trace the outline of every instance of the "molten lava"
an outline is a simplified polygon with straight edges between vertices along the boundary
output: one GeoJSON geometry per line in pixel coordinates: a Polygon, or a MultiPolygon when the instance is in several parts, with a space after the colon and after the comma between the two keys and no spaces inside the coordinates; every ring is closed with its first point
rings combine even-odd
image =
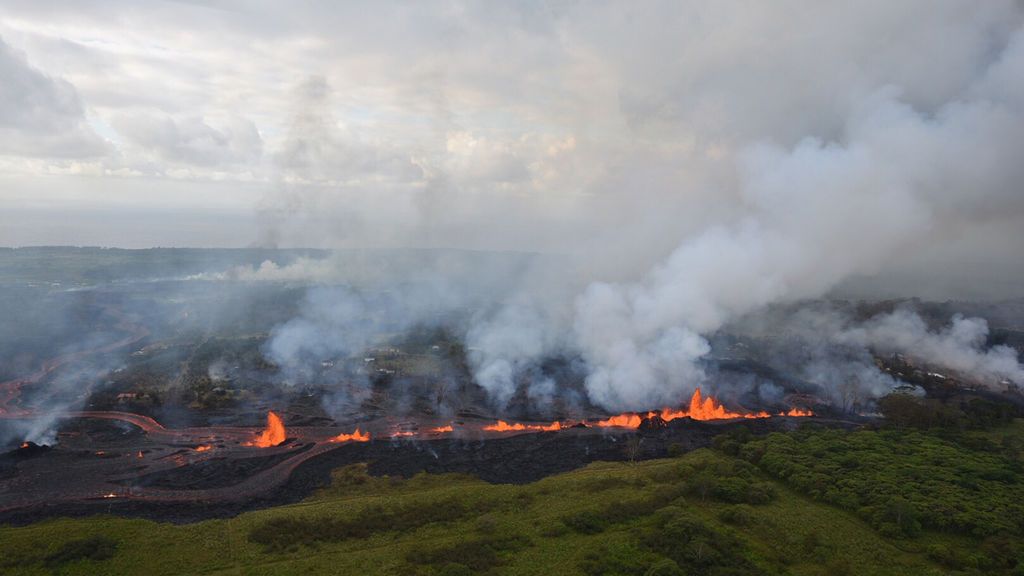
{"type": "Polygon", "coordinates": [[[264,448],[276,446],[282,443],[286,438],[286,431],[282,420],[275,412],[269,411],[267,417],[267,426],[258,436],[251,441],[244,444],[246,446],[252,446],[264,448]]]}
{"type": "Polygon", "coordinates": [[[345,434],[343,433],[329,439],[330,442],[338,443],[354,441],[357,442],[367,442],[371,439],[369,433],[365,433],[356,428],[354,432],[350,434],[345,434]]]}
{"type": "MultiPolygon", "coordinates": [[[[599,427],[615,427],[638,428],[644,417],[658,416],[666,422],[685,417],[703,421],[710,420],[744,418],[751,419],[772,417],[769,412],[742,413],[729,411],[713,397],[702,398],[701,390],[697,388],[691,398],[688,407],[680,410],[675,410],[668,408],[643,414],[629,413],[614,416],[596,423],[599,427]]],[[[778,416],[787,416],[800,417],[813,416],[812,411],[793,408],[786,412],[780,412],[778,416]]]]}
{"type": "Polygon", "coordinates": [[[453,432],[453,426],[449,424],[449,425],[437,427],[429,429],[429,433],[435,433],[440,434],[453,432]]]}
{"type": "Polygon", "coordinates": [[[635,414],[620,414],[597,422],[596,425],[602,427],[613,427],[638,428],[642,420],[642,416],[635,414]]]}
{"type": "Polygon", "coordinates": [[[548,425],[527,425],[520,423],[510,424],[504,421],[499,420],[496,424],[488,425],[483,428],[486,431],[506,432],[513,431],[557,431],[562,429],[562,424],[556,421],[548,425]]]}
{"type": "Polygon", "coordinates": [[[20,447],[22,449],[26,449],[30,448],[30,444],[27,442],[23,442],[20,447]]]}
{"type": "MultiPolygon", "coordinates": [[[[212,450],[212,445],[200,445],[195,448],[196,453],[197,452],[204,452],[212,450]]],[[[282,433],[282,441],[283,439],[283,431],[282,433]]]]}

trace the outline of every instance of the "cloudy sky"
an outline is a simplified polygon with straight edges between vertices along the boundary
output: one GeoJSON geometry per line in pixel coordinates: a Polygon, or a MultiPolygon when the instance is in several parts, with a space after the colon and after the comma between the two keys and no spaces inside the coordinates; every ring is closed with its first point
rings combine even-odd
{"type": "MultiPolygon", "coordinates": [[[[692,237],[765,211],[749,193],[774,155],[779,167],[805,147],[896,151],[915,169],[889,183],[879,162],[859,167],[878,178],[817,182],[815,198],[830,198],[831,188],[854,182],[863,189],[836,193],[838,207],[876,185],[914,188],[912,211],[899,217],[921,228],[884,246],[884,253],[909,255],[898,266],[1018,264],[1024,205],[1019,188],[1022,84],[1022,4],[1011,0],[976,2],[946,0],[835,2],[446,2],[74,1],[0,0],[0,245],[75,244],[126,246],[447,246],[587,254],[592,267],[622,278],[647,270],[692,237]],[[909,118],[917,122],[899,133],[888,129],[909,118]]],[[[871,215],[890,203],[903,210],[899,196],[882,195],[871,215]]],[[[860,273],[887,266],[872,254],[860,273]]],[[[823,221],[810,209],[794,226],[823,221]]]]}

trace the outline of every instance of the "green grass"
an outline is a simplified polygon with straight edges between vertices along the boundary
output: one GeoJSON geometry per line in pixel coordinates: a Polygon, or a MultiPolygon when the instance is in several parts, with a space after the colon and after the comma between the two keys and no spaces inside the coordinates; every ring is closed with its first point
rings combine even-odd
{"type": "MultiPolygon", "coordinates": [[[[652,563],[659,557],[649,545],[659,514],[682,518],[705,531],[692,545],[726,543],[747,568],[739,572],[715,572],[714,566],[693,573],[746,573],[816,575],[849,573],[861,575],[944,574],[926,555],[920,542],[903,542],[882,537],[855,515],[806,498],[734,458],[703,449],[678,458],[637,463],[600,463],[524,486],[492,485],[461,475],[420,476],[404,481],[368,477],[360,467],[336,471],[334,484],[301,503],[243,514],[230,520],[216,520],[181,526],[109,517],[51,520],[20,528],[0,527],[0,574],[144,574],[148,576],[188,574],[258,575],[288,574],[459,574],[458,566],[442,564],[455,558],[477,566],[471,573],[580,575],[589,557],[603,561],[618,554],[652,563]],[[377,527],[359,537],[316,537],[295,533],[292,545],[279,545],[291,535],[282,534],[271,547],[249,537],[287,522],[350,521],[373,507],[395,512],[393,517],[410,519],[409,526],[377,527]],[[753,482],[771,484],[776,497],[767,504],[730,504],[694,493],[692,478],[707,470],[748,475],[753,482]],[[456,519],[439,523],[409,515],[431,514],[429,502],[462,501],[469,512],[447,515],[456,519]],[[586,510],[602,518],[602,529],[587,534],[573,529],[564,521],[586,510]],[[66,554],[96,541],[117,543],[113,555],[66,554]]],[[[631,572],[604,572],[645,574],[646,566],[631,572]]]]}

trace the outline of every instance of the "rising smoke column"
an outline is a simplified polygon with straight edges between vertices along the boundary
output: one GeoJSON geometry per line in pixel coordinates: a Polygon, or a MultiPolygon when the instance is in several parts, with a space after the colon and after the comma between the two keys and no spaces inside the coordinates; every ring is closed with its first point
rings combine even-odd
{"type": "Polygon", "coordinates": [[[831,142],[808,137],[789,150],[770,144],[750,145],[741,157],[739,197],[744,209],[735,221],[706,230],[686,240],[664,261],[635,283],[594,283],[576,300],[575,337],[580,350],[592,370],[586,387],[594,400],[611,409],[641,409],[657,402],[677,402],[703,380],[698,361],[710,350],[703,337],[730,320],[770,304],[821,296],[851,275],[873,273],[896,252],[926,238],[939,215],[962,210],[966,216],[988,202],[999,203],[1020,179],[1020,165],[1009,152],[1024,132],[1024,98],[1019,73],[1024,67],[1024,36],[1019,30],[1001,56],[957,99],[928,115],[901,101],[898,89],[883,88],[867,99],[848,120],[840,138],[831,142]],[[977,166],[991,167],[992,173],[980,174],[977,166]]]}
{"type": "MultiPolygon", "coordinates": [[[[596,38],[619,28],[621,14],[612,14],[615,27],[567,18],[557,26],[557,36],[571,51],[566,72],[586,71],[587,89],[569,94],[581,115],[556,126],[573,135],[571,152],[592,170],[581,179],[598,182],[579,196],[609,196],[607,204],[565,201],[566,213],[580,208],[574,235],[588,245],[573,255],[586,278],[564,282],[580,290],[563,299],[525,281],[527,295],[475,320],[466,337],[474,376],[500,406],[511,398],[540,358],[564,352],[583,357],[591,399],[613,410],[640,409],[683,401],[706,378],[701,362],[710,349],[705,337],[735,319],[770,305],[820,297],[853,276],[890,270],[900,256],[911,261],[935,240],[951,241],[992,224],[1020,221],[1024,164],[1017,159],[1024,109],[1024,44],[1019,6],[1006,2],[988,2],[982,10],[962,2],[890,4],[864,2],[850,8],[819,4],[799,25],[783,9],[718,4],[710,13],[657,14],[671,34],[628,34],[604,44],[596,38]],[[749,38],[776,38],[763,54],[735,53],[762,47],[749,38]],[[910,23],[916,27],[890,44],[883,43],[910,23]],[[678,34],[675,26],[696,25],[691,34],[678,34]],[[662,226],[679,220],[677,232],[662,226]],[[647,272],[634,272],[661,258],[647,272]]],[[[536,161],[544,170],[490,184],[515,191],[524,200],[523,241],[546,237],[540,197],[553,198],[558,191],[540,186],[555,169],[536,161]]],[[[466,221],[451,226],[453,242],[467,239],[456,232],[471,224],[493,231],[508,216],[481,209],[470,195],[457,195],[448,206],[430,206],[423,214],[453,214],[466,221]]],[[[282,348],[291,357],[320,345],[316,335],[342,329],[312,318],[274,336],[312,344],[282,348]]],[[[445,138],[442,159],[473,138],[445,138]]],[[[448,174],[431,182],[439,189],[460,177],[451,165],[448,174]]],[[[434,231],[448,229],[431,221],[417,223],[434,231]]],[[[828,361],[814,371],[824,375],[836,366],[828,361]]],[[[440,171],[428,153],[422,165],[440,171]]],[[[824,380],[853,377],[845,370],[824,380]]]]}

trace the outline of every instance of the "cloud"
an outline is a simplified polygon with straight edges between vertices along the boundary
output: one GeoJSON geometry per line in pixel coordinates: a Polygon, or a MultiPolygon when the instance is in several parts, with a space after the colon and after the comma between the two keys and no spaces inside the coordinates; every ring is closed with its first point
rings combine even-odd
{"type": "Polygon", "coordinates": [[[86,158],[100,155],[107,151],[106,143],[93,132],[86,122],[84,109],[74,86],[62,79],[49,77],[31,65],[23,54],[13,48],[0,38],[0,99],[0,154],[70,158],[86,158]]]}
{"type": "Polygon", "coordinates": [[[183,164],[204,167],[227,168],[237,165],[248,166],[259,163],[263,152],[263,141],[254,124],[238,116],[231,116],[219,127],[213,127],[205,119],[198,117],[186,117],[179,120],[165,114],[146,114],[137,113],[116,116],[111,123],[119,135],[132,145],[139,148],[141,154],[172,164],[183,164]]]}

